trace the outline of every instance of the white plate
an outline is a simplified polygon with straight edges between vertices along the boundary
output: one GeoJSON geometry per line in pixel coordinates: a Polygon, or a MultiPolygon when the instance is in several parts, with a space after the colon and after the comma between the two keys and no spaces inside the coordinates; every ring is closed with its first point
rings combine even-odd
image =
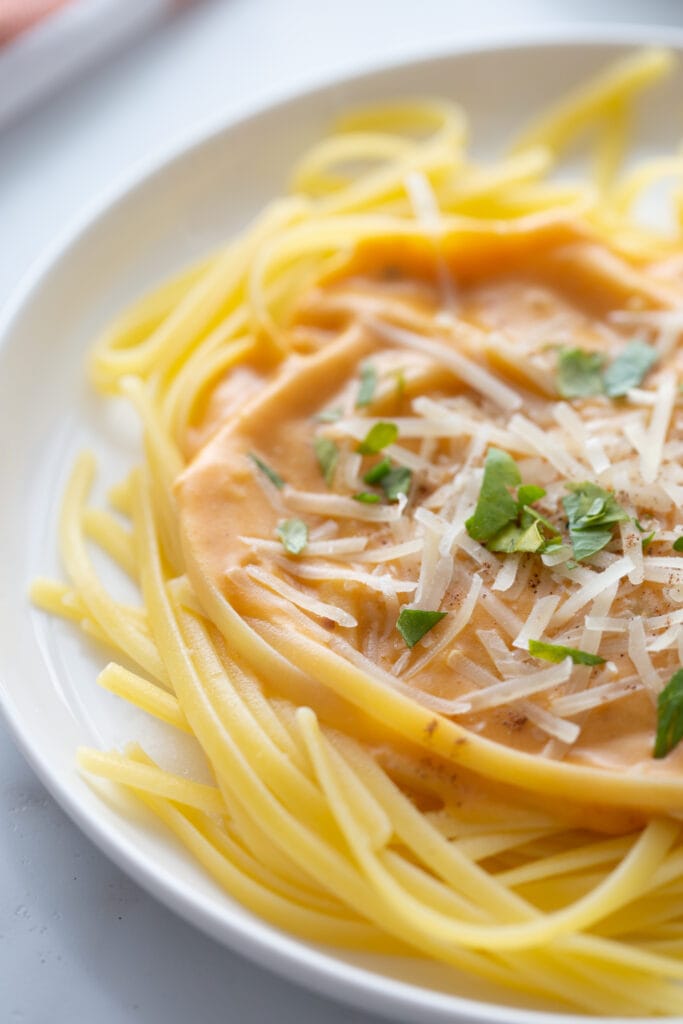
{"type": "MultiPolygon", "coordinates": [[[[35,573],[57,574],[55,527],[59,498],[74,453],[86,444],[97,450],[106,482],[112,482],[135,453],[135,437],[122,441],[114,415],[94,400],[84,381],[83,356],[96,331],[120,308],[159,279],[226,239],[282,187],[294,159],[327,129],[335,113],[350,105],[379,99],[433,93],[458,99],[472,118],[476,150],[483,152],[499,148],[529,113],[607,63],[629,46],[658,41],[683,49],[682,33],[593,29],[560,38],[496,44],[384,69],[293,97],[196,141],[122,190],[56,248],[33,273],[0,327],[0,479],[3,488],[0,512],[0,697],[8,720],[24,752],[55,798],[103,851],[147,889],[209,934],[282,974],[336,998],[407,1021],[473,1021],[518,1024],[583,1021],[587,1018],[531,1012],[528,1004],[436,965],[333,953],[301,943],[259,921],[220,891],[161,827],[124,801],[103,800],[75,771],[74,752],[79,743],[109,747],[138,737],[169,763],[175,757],[164,729],[95,686],[95,675],[107,657],[68,626],[31,610],[24,594],[35,573]]],[[[681,70],[644,100],[639,135],[641,148],[674,148],[679,141],[679,100],[683,90],[681,70]]]]}

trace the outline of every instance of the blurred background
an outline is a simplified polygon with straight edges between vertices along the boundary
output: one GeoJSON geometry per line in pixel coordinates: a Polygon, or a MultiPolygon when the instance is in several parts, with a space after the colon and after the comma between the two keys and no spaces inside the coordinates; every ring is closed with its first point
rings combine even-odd
{"type": "MultiPolygon", "coordinates": [[[[9,298],[32,263],[91,206],[147,162],[160,157],[189,136],[289,92],[378,63],[445,50],[466,41],[598,23],[683,26],[683,0],[421,0],[102,0],[0,0],[0,306],[9,298]]],[[[264,972],[211,941],[164,909],[118,871],[67,819],[39,783],[0,724],[0,1021],[33,1023],[90,1020],[102,1024],[198,1022],[232,1024],[300,1024],[300,1020],[368,1024],[375,1019],[340,1007],[264,972]]]]}

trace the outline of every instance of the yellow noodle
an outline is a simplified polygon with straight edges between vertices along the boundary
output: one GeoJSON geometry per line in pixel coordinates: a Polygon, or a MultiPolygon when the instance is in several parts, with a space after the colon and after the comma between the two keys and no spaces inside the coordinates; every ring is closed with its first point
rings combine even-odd
{"type": "Polygon", "coordinates": [[[603,195],[609,194],[613,188],[625,159],[631,126],[630,105],[620,98],[608,112],[602,123],[596,151],[594,174],[598,188],[603,195]]]}
{"type": "Polygon", "coordinates": [[[107,636],[88,615],[85,607],[73,590],[61,582],[43,578],[33,580],[29,590],[30,598],[35,605],[50,613],[78,623],[85,632],[103,642],[107,642],[107,636]]]}
{"type": "Polygon", "coordinates": [[[81,768],[88,772],[176,802],[193,807],[213,815],[221,815],[225,813],[225,806],[219,790],[215,787],[191,781],[151,766],[136,763],[130,758],[114,753],[106,753],[86,748],[80,748],[78,752],[78,761],[81,768]]]}
{"type": "Polygon", "coordinates": [[[107,665],[98,676],[97,681],[100,686],[135,705],[155,717],[187,733],[192,732],[176,698],[165,690],[122,666],[112,662],[107,665]]]}
{"type": "Polygon", "coordinates": [[[100,546],[132,579],[136,579],[136,569],[133,537],[131,532],[106,511],[95,508],[89,507],[84,510],[83,519],[84,530],[89,537],[97,542],[100,546]]]}
{"type": "Polygon", "coordinates": [[[617,103],[632,99],[634,95],[658,81],[671,70],[673,62],[671,53],[667,50],[651,49],[631,54],[616,62],[600,75],[578,89],[531,123],[517,138],[514,149],[519,150],[538,144],[545,145],[558,152],[568,145],[581,130],[594,124],[617,103]]]}
{"type": "Polygon", "coordinates": [[[490,949],[513,949],[550,941],[558,935],[588,927],[617,908],[623,902],[627,902],[659,864],[678,833],[678,827],[673,822],[657,821],[649,823],[634,847],[620,865],[590,893],[565,910],[547,915],[541,920],[519,925],[470,926],[462,921],[455,922],[438,913],[430,912],[393,883],[367,843],[367,837],[358,826],[357,813],[347,801],[348,794],[340,788],[339,780],[329,769],[324,748],[317,742],[319,735],[312,713],[303,708],[299,713],[299,719],[319,776],[339,824],[361,867],[386,900],[409,915],[412,927],[451,942],[478,947],[484,945],[490,949]]]}
{"type": "Polygon", "coordinates": [[[124,651],[142,667],[160,681],[168,684],[168,679],[159,652],[154,643],[128,620],[118,603],[107,592],[95,573],[86,551],[82,529],[83,510],[94,477],[95,465],[91,455],[83,454],[78,459],[66,492],[60,525],[61,545],[66,571],[85,605],[89,614],[110,642],[124,651]]]}
{"type": "Polygon", "coordinates": [[[111,486],[108,491],[108,500],[112,509],[130,518],[132,507],[131,486],[130,475],[121,481],[111,486]]]}
{"type": "Polygon", "coordinates": [[[138,796],[178,837],[202,866],[236,899],[270,922],[305,939],[354,948],[381,949],[376,932],[363,923],[347,922],[298,905],[289,899],[284,898],[267,886],[257,882],[224,856],[189,819],[170,803],[140,790],[138,796]]]}
{"type": "Polygon", "coordinates": [[[111,352],[139,345],[169,316],[188,289],[198,281],[208,269],[213,260],[207,260],[189,268],[174,279],[162,285],[155,291],[145,295],[107,329],[93,347],[90,362],[91,378],[95,386],[105,392],[115,390],[109,371],[111,352]]]}

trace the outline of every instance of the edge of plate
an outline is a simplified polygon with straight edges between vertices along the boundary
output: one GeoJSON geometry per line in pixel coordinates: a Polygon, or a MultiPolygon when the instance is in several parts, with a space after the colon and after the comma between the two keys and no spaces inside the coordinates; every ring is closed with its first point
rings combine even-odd
{"type": "MultiPolygon", "coordinates": [[[[428,1010],[433,1021],[453,1022],[457,1013],[464,1024],[598,1024],[651,1024],[654,1018],[601,1017],[521,1009],[430,990],[395,979],[390,979],[337,959],[333,953],[320,952],[255,917],[247,928],[229,923],[208,901],[187,890],[168,873],[160,878],[114,826],[89,818],[69,789],[56,778],[33,745],[4,688],[0,684],[0,710],[20,750],[52,797],[97,847],[165,906],[228,947],[293,982],[331,998],[382,1015],[428,1010]]],[[[312,93],[321,93],[343,84],[369,82],[397,68],[416,68],[428,63],[476,52],[543,46],[659,45],[683,51],[683,28],[660,25],[616,24],[598,22],[486,33],[469,33],[458,44],[368,63],[359,71],[321,76],[287,91],[277,99],[267,96],[247,106],[241,114],[215,117],[183,134],[148,159],[140,161],[84,208],[27,268],[7,302],[0,309],[0,349],[34,293],[57,264],[118,205],[171,166],[224,133],[258,119],[263,113],[283,110],[312,93]]]]}

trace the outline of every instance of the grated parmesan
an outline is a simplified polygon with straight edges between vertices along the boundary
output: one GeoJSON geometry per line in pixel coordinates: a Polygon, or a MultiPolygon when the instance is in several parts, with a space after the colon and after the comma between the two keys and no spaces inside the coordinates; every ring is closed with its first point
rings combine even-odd
{"type": "MultiPolygon", "coordinates": [[[[377,319],[369,319],[367,323],[371,330],[389,343],[410,348],[432,357],[440,365],[451,371],[458,379],[501,408],[510,411],[519,408],[523,404],[519,394],[504,384],[480,365],[469,360],[454,348],[408,330],[391,325],[377,319]]],[[[474,334],[474,328],[468,329],[474,334]]]]}
{"type": "Polygon", "coordinates": [[[564,683],[570,678],[573,665],[569,657],[558,664],[496,683],[486,689],[466,694],[454,705],[453,714],[473,713],[512,702],[541,692],[564,683]]]}
{"type": "Polygon", "coordinates": [[[286,506],[295,511],[322,515],[334,518],[344,518],[379,523],[395,523],[400,519],[402,512],[401,502],[389,506],[379,505],[366,505],[351,498],[329,493],[299,491],[287,485],[282,492],[286,506]]]}
{"type": "Polygon", "coordinates": [[[310,612],[316,616],[329,619],[346,628],[355,628],[358,624],[357,620],[350,614],[337,606],[320,601],[311,595],[291,586],[275,575],[257,567],[250,566],[245,570],[250,579],[266,587],[298,607],[310,612]]]}
{"type": "Polygon", "coordinates": [[[594,578],[580,586],[578,590],[567,599],[556,614],[555,620],[557,625],[564,625],[584,606],[632,571],[634,567],[632,561],[628,556],[624,556],[601,573],[593,574],[594,578]]]}
{"type": "Polygon", "coordinates": [[[628,654],[643,683],[655,697],[663,687],[659,675],[654,667],[647,650],[645,634],[642,617],[638,615],[631,620],[628,629],[628,654]]]}

